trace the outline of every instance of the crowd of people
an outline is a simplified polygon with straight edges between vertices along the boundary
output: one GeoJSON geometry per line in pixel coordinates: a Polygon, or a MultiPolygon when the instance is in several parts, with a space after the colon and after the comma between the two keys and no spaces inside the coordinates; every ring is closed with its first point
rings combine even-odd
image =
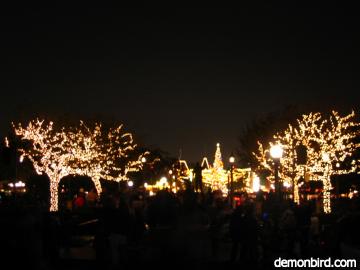
{"type": "MultiPolygon", "coordinates": [[[[246,194],[239,194],[235,203],[229,203],[229,199],[216,192],[197,193],[189,189],[175,194],[167,190],[161,190],[154,196],[148,196],[143,192],[110,192],[106,190],[98,197],[94,189],[87,193],[82,190],[72,199],[64,202],[63,211],[44,214],[34,208],[16,215],[18,230],[13,232],[20,234],[8,239],[12,248],[6,250],[11,258],[19,249],[31,251],[26,258],[32,261],[53,263],[61,258],[60,250],[69,249],[72,244],[71,237],[83,228],[90,234],[94,236],[92,246],[95,251],[97,264],[104,266],[115,267],[122,264],[126,265],[151,262],[184,263],[214,263],[241,264],[263,267],[270,266],[277,257],[300,258],[310,256],[342,256],[339,252],[339,235],[335,216],[323,216],[314,202],[304,202],[299,206],[287,200],[279,201],[271,194],[260,193],[255,197],[250,197],[246,194]]],[[[357,212],[357,208],[353,207],[350,211],[357,212]]]]}

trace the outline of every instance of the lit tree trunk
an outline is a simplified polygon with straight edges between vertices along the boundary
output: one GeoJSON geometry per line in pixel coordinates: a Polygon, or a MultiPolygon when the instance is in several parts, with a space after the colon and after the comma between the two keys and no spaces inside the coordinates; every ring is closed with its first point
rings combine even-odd
{"type": "Polygon", "coordinates": [[[98,196],[100,196],[100,195],[102,191],[101,183],[100,181],[100,177],[98,176],[93,176],[92,179],[93,182],[97,191],[98,196]]]}
{"type": "Polygon", "coordinates": [[[324,174],[323,183],[323,207],[324,213],[328,214],[331,213],[331,186],[330,175],[328,171],[327,170],[324,174]]]}
{"type": "Polygon", "coordinates": [[[58,211],[58,186],[60,179],[59,177],[55,177],[54,179],[50,178],[50,210],[51,212],[55,212],[58,211]]]}
{"type": "Polygon", "coordinates": [[[293,198],[295,203],[299,205],[300,205],[299,189],[298,185],[298,181],[295,177],[294,179],[293,184],[293,196],[294,196],[293,198]]]}

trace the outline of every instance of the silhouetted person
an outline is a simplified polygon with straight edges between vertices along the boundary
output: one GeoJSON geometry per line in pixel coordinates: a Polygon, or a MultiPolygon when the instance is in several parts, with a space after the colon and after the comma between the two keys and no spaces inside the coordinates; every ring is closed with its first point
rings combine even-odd
{"type": "Polygon", "coordinates": [[[169,192],[165,190],[161,190],[163,191],[159,191],[150,203],[148,207],[148,214],[147,212],[148,220],[148,224],[152,227],[162,226],[171,227],[175,225],[176,219],[176,201],[173,195],[169,192]]]}
{"type": "Polygon", "coordinates": [[[318,216],[316,212],[314,210],[310,218],[309,233],[309,246],[310,244],[312,248],[318,248],[320,231],[320,221],[318,216]]]}
{"type": "Polygon", "coordinates": [[[243,205],[239,205],[234,211],[232,215],[231,216],[229,228],[231,240],[232,240],[231,256],[230,258],[231,262],[235,262],[237,259],[239,251],[239,248],[243,245],[244,229],[245,224],[244,223],[244,209],[243,205]]]}
{"type": "MultiPolygon", "coordinates": [[[[129,237],[130,233],[130,216],[129,209],[124,198],[122,198],[119,193],[112,201],[113,202],[108,201],[101,211],[100,220],[100,225],[103,228],[99,228],[98,235],[97,245],[100,249],[101,246],[109,248],[110,263],[113,266],[119,265],[120,261],[126,259],[125,249],[128,242],[129,237]]],[[[105,259],[104,255],[101,250],[97,250],[99,251],[99,256],[105,259]]]]}
{"type": "MultiPolygon", "coordinates": [[[[309,231],[311,219],[311,210],[310,205],[306,202],[305,201],[302,205],[298,206],[295,208],[295,212],[297,224],[297,237],[296,241],[297,245],[296,246],[300,249],[296,249],[299,253],[306,253],[308,244],[309,236],[309,231]]],[[[300,256],[300,254],[296,255],[300,256]]]]}
{"type": "Polygon", "coordinates": [[[145,231],[145,224],[144,207],[144,203],[141,196],[136,196],[131,199],[130,203],[130,207],[131,225],[131,241],[136,244],[137,243],[142,239],[145,231]]]}
{"type": "Polygon", "coordinates": [[[161,190],[152,199],[149,203],[147,210],[147,222],[149,226],[149,231],[148,240],[152,250],[158,253],[157,259],[164,261],[170,261],[172,257],[177,255],[174,250],[174,246],[173,235],[176,227],[177,217],[177,207],[176,200],[173,194],[165,190],[161,190]]]}
{"type": "Polygon", "coordinates": [[[280,231],[283,241],[283,247],[285,252],[287,256],[293,256],[294,248],[296,237],[297,222],[296,219],[292,203],[289,201],[285,210],[281,216],[279,223],[279,227],[280,231]]]}
{"type": "Polygon", "coordinates": [[[183,202],[180,209],[177,222],[176,239],[180,247],[181,259],[186,261],[187,260],[194,262],[203,260],[209,256],[209,251],[210,243],[208,243],[208,233],[209,217],[202,205],[197,201],[198,194],[188,189],[184,194],[183,202]]]}
{"type": "Polygon", "coordinates": [[[202,194],[203,190],[202,175],[202,168],[199,163],[200,162],[197,162],[194,168],[194,172],[195,176],[194,181],[194,185],[195,191],[200,191],[202,194]]]}
{"type": "Polygon", "coordinates": [[[255,263],[257,259],[257,252],[259,232],[259,228],[258,223],[255,216],[255,207],[253,203],[250,203],[245,205],[244,210],[244,229],[243,246],[243,250],[242,254],[243,254],[246,261],[250,263],[255,263]]]}
{"type": "Polygon", "coordinates": [[[213,201],[213,205],[209,208],[210,226],[210,234],[212,249],[212,256],[216,261],[218,254],[219,248],[219,244],[222,237],[222,229],[226,221],[225,204],[220,198],[218,198],[213,201]]]}

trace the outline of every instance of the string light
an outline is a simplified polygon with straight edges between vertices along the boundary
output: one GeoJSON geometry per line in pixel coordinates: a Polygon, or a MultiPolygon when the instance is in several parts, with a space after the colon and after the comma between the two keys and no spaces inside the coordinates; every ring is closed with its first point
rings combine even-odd
{"type": "Polygon", "coordinates": [[[7,137],[6,136],[4,141],[5,143],[5,147],[9,148],[10,146],[10,145],[9,141],[7,137]]]}
{"type": "MultiPolygon", "coordinates": [[[[338,112],[333,111],[327,118],[319,113],[311,113],[307,115],[303,115],[297,122],[295,126],[289,125],[286,130],[273,136],[275,143],[270,143],[270,146],[278,143],[284,147],[284,155],[281,161],[281,165],[279,173],[282,180],[290,183],[293,182],[294,190],[294,202],[300,203],[298,184],[299,179],[307,173],[315,180],[321,180],[323,183],[323,207],[325,213],[331,213],[331,176],[338,174],[347,174],[355,171],[359,167],[357,162],[354,159],[349,167],[339,165],[352,156],[354,152],[360,145],[353,142],[355,138],[360,135],[360,124],[354,121],[355,113],[353,112],[348,115],[341,117],[338,112]],[[305,146],[307,150],[307,158],[306,165],[297,164],[297,148],[301,145],[305,146]]],[[[259,143],[258,152],[254,154],[260,164],[259,169],[264,168],[273,172],[273,162],[269,155],[269,150],[264,148],[263,144],[259,143]]]]}
{"type": "Polygon", "coordinates": [[[227,172],[224,168],[222,160],[222,156],[219,143],[216,144],[216,149],[214,161],[212,168],[208,163],[206,158],[202,161],[209,166],[209,168],[202,171],[203,181],[204,185],[209,187],[214,190],[220,190],[224,193],[222,194],[227,194],[228,189],[227,185],[228,181],[228,177],[227,172]]]}
{"type": "MultiPolygon", "coordinates": [[[[217,144],[213,166],[210,165],[207,158],[204,157],[201,164],[202,170],[202,181],[205,187],[209,187],[213,190],[221,190],[223,194],[228,194],[228,180],[230,172],[224,169],[224,164],[223,166],[220,144],[217,144]]],[[[188,180],[192,183],[194,176],[194,171],[188,167],[186,160],[179,160],[180,170],[175,170],[172,175],[173,179],[178,179],[180,184],[184,185],[185,181],[188,180]]],[[[244,169],[234,168],[233,173],[234,179],[245,179],[245,189],[250,192],[252,192],[251,179],[251,169],[244,169]]]]}
{"type": "MultiPolygon", "coordinates": [[[[223,194],[228,194],[228,182],[230,176],[230,172],[224,169],[224,166],[222,160],[222,156],[220,146],[218,142],[215,154],[214,162],[212,167],[210,166],[206,157],[203,159],[202,166],[206,168],[202,170],[203,181],[204,185],[211,188],[213,190],[221,190],[223,194]]],[[[251,180],[250,173],[251,169],[242,169],[237,168],[233,169],[233,179],[245,179],[245,183],[246,189],[250,192],[252,192],[251,180]]]]}
{"type": "Polygon", "coordinates": [[[68,152],[69,146],[67,138],[64,132],[55,132],[53,129],[53,121],[45,125],[44,121],[36,120],[30,122],[26,128],[22,128],[21,123],[15,130],[16,135],[21,136],[22,139],[30,141],[33,145],[28,149],[20,149],[23,155],[28,157],[33,164],[34,168],[38,174],[47,174],[50,180],[50,211],[58,211],[58,186],[60,179],[72,173],[69,164],[71,157],[69,150],[68,152]]]}
{"type": "Polygon", "coordinates": [[[46,173],[50,180],[50,211],[58,211],[58,186],[61,179],[66,176],[71,175],[85,175],[91,177],[99,195],[102,191],[101,186],[100,179],[117,181],[128,180],[128,173],[137,171],[142,168],[143,164],[142,159],[149,153],[137,153],[136,149],[137,145],[134,142],[131,133],[122,133],[122,125],[116,128],[112,128],[105,132],[100,124],[95,124],[94,128],[90,129],[81,121],[79,126],[74,128],[70,128],[66,130],[63,128],[59,131],[54,131],[53,122],[46,123],[37,119],[30,122],[26,128],[23,128],[20,123],[16,128],[14,125],[15,133],[23,139],[31,142],[31,147],[27,149],[21,149],[22,155],[29,158],[38,174],[46,173]]]}
{"type": "Polygon", "coordinates": [[[206,157],[204,157],[202,163],[201,162],[201,167],[205,169],[209,169],[210,167],[208,160],[206,157]]]}

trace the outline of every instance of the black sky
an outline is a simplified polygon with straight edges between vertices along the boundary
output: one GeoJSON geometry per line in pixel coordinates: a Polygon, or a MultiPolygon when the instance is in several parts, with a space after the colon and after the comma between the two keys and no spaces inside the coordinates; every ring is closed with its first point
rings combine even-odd
{"type": "Polygon", "coordinates": [[[1,18],[1,46],[2,56],[0,116],[0,133],[4,134],[11,121],[27,120],[36,116],[45,116],[51,119],[103,119],[123,122],[131,130],[147,145],[158,146],[176,156],[181,147],[183,157],[194,161],[206,154],[212,157],[216,142],[221,142],[226,156],[237,147],[237,138],[243,126],[257,117],[293,105],[302,109],[327,110],[331,108],[348,111],[353,108],[359,110],[359,64],[358,20],[355,8],[329,4],[321,7],[277,6],[265,5],[254,8],[208,9],[183,9],[160,11],[141,9],[92,8],[86,7],[72,10],[68,8],[46,9],[27,8],[3,10],[1,18]]]}

